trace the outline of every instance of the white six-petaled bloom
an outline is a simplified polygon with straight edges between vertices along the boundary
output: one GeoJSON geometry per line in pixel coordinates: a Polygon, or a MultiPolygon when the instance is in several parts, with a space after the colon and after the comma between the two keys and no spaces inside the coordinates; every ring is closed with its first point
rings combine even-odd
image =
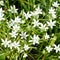
{"type": "Polygon", "coordinates": [[[40,37],[39,39],[38,35],[36,35],[34,34],[32,38],[31,36],[31,40],[28,41],[33,43],[33,45],[38,44],[39,44],[40,37]]]}
{"type": "Polygon", "coordinates": [[[23,58],[26,58],[28,55],[25,53],[24,52],[23,58]]]}
{"type": "Polygon", "coordinates": [[[12,50],[13,47],[13,43],[12,42],[7,46],[12,50]]]}
{"type": "Polygon", "coordinates": [[[40,25],[39,20],[32,19],[35,21],[31,24],[33,24],[33,27],[38,27],[40,25]]]}
{"type": "Polygon", "coordinates": [[[13,43],[13,47],[18,49],[20,45],[20,44],[19,40],[18,42],[14,41],[13,43]]]}
{"type": "Polygon", "coordinates": [[[16,18],[15,16],[14,23],[16,24],[20,23],[24,23],[26,21],[23,21],[18,15],[16,18]]]}
{"type": "Polygon", "coordinates": [[[6,38],[4,41],[4,39],[0,39],[2,40],[2,43],[0,44],[4,45],[5,48],[9,46],[8,45],[12,42],[6,38]]]}
{"type": "Polygon", "coordinates": [[[52,51],[53,48],[50,46],[46,46],[46,50],[47,50],[49,54],[51,50],[52,51]]]}
{"type": "Polygon", "coordinates": [[[27,32],[21,32],[20,37],[21,35],[21,39],[26,39],[28,36],[29,35],[25,33],[27,32]]]}
{"type": "Polygon", "coordinates": [[[35,13],[38,14],[42,14],[42,8],[41,10],[39,5],[35,10],[35,13]]]}
{"type": "Polygon", "coordinates": [[[14,22],[18,24],[19,23],[21,23],[21,17],[20,19],[18,15],[17,18],[16,16],[14,22]]]}
{"type": "Polygon", "coordinates": [[[50,8],[48,13],[52,15],[52,18],[56,18],[56,13],[54,8],[52,7],[50,8]]]}
{"type": "Polygon", "coordinates": [[[8,34],[12,35],[10,36],[16,38],[17,34],[16,31],[13,31],[8,34]]]}
{"type": "Polygon", "coordinates": [[[39,28],[41,29],[41,33],[43,31],[47,31],[48,28],[45,23],[44,26],[41,22],[39,28]]]}
{"type": "Polygon", "coordinates": [[[36,16],[40,14],[42,14],[42,8],[41,10],[40,6],[39,6],[36,8],[35,9],[32,13],[31,11],[31,16],[36,16]]]}
{"type": "Polygon", "coordinates": [[[59,5],[59,3],[57,1],[52,4],[54,7],[58,7],[59,5]]]}
{"type": "Polygon", "coordinates": [[[51,21],[49,22],[47,21],[48,26],[52,29],[54,28],[52,27],[57,25],[55,25],[56,21],[49,20],[51,21]]]}
{"type": "Polygon", "coordinates": [[[13,31],[17,32],[18,31],[20,30],[20,26],[18,25],[14,25],[13,27],[13,31]]]}
{"type": "Polygon", "coordinates": [[[26,19],[30,18],[31,16],[31,14],[29,12],[25,13],[26,12],[23,13],[26,19]]]}
{"type": "Polygon", "coordinates": [[[53,47],[54,45],[54,50],[57,52],[55,53],[60,52],[60,45],[56,46],[54,43],[53,47]]]}
{"type": "Polygon", "coordinates": [[[18,8],[17,10],[14,4],[13,6],[10,6],[10,9],[7,10],[10,11],[12,13],[17,13],[18,8]]]}
{"type": "Polygon", "coordinates": [[[49,10],[49,14],[55,14],[56,13],[55,10],[55,8],[54,10],[52,6],[49,10]]]}
{"type": "Polygon", "coordinates": [[[48,34],[46,33],[44,36],[47,41],[49,38],[50,38],[48,34]]]}
{"type": "Polygon", "coordinates": [[[10,20],[12,21],[7,22],[9,28],[11,28],[14,24],[15,26],[15,23],[13,19],[10,20]]]}
{"type": "Polygon", "coordinates": [[[28,45],[24,44],[24,50],[27,50],[25,51],[29,50],[30,47],[28,45]]]}

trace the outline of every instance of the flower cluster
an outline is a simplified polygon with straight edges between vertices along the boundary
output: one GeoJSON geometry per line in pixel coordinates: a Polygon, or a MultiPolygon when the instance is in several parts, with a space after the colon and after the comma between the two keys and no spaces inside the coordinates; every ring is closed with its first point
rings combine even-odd
{"type": "MultiPolygon", "coordinates": [[[[56,32],[55,30],[58,25],[57,26],[57,22],[59,24],[57,21],[57,17],[60,18],[57,16],[57,12],[60,4],[59,5],[58,1],[52,3],[52,4],[47,11],[47,14],[44,10],[40,5],[36,5],[33,9],[35,10],[31,11],[25,12],[25,10],[21,10],[21,12],[17,11],[20,10],[14,5],[8,6],[10,7],[6,10],[3,8],[4,4],[5,6],[4,1],[0,1],[1,8],[0,9],[0,26],[1,30],[0,31],[2,36],[0,38],[1,42],[0,40],[1,49],[4,49],[4,51],[6,50],[7,52],[7,49],[10,53],[7,55],[13,54],[13,56],[15,56],[14,54],[17,54],[18,57],[23,58],[20,60],[24,59],[29,56],[30,51],[34,50],[32,49],[42,48],[41,52],[42,50],[42,52],[45,51],[44,53],[46,53],[46,51],[48,51],[47,55],[49,52],[49,55],[51,51],[55,51],[56,53],[60,52],[60,46],[58,43],[58,47],[55,43],[57,40],[56,32]],[[37,45],[40,47],[36,47],[36,43],[37,45]],[[46,43],[45,45],[43,44],[46,43]]],[[[12,57],[11,59],[13,60],[12,57]]]]}
{"type": "Polygon", "coordinates": [[[7,37],[5,40],[1,39],[2,40],[2,44],[5,48],[8,47],[11,49],[14,48],[19,49],[20,44],[19,43],[19,42],[14,41],[12,44],[11,40],[8,41],[7,37]]]}
{"type": "Polygon", "coordinates": [[[60,53],[60,43],[57,47],[54,43],[53,47],[49,46],[46,46],[47,51],[50,53],[50,51],[55,50],[57,54],[59,51],[60,53]]]}

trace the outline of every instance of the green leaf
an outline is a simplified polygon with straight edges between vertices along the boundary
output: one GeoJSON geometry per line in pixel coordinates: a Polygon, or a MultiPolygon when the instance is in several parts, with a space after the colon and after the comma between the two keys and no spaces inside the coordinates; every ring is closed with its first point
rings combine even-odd
{"type": "Polygon", "coordinates": [[[5,60],[5,53],[0,53],[0,60],[5,60]]]}

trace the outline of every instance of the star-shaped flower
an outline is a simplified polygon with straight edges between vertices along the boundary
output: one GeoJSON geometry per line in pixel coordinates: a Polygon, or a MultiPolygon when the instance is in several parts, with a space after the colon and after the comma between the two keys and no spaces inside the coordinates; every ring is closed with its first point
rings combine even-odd
{"type": "Polygon", "coordinates": [[[33,34],[35,35],[34,36],[30,38],[32,39],[28,41],[31,42],[33,42],[33,45],[38,44],[39,44],[40,37],[39,39],[38,35],[33,34]]]}
{"type": "Polygon", "coordinates": [[[30,47],[29,46],[25,44],[24,46],[24,50],[27,50],[25,51],[29,50],[30,47]]]}
{"type": "Polygon", "coordinates": [[[48,34],[46,33],[44,36],[47,41],[49,38],[50,38],[48,34]]]}
{"type": "Polygon", "coordinates": [[[18,49],[20,45],[20,44],[19,40],[18,42],[14,41],[13,43],[13,47],[18,49]]]}
{"type": "Polygon", "coordinates": [[[2,46],[3,44],[5,48],[12,42],[6,38],[4,41],[4,39],[0,39],[2,40],[2,46]]]}
{"type": "Polygon", "coordinates": [[[11,36],[12,37],[16,38],[17,34],[16,31],[11,31],[13,32],[9,33],[11,36]]]}
{"type": "Polygon", "coordinates": [[[47,28],[46,24],[43,24],[41,22],[39,28],[41,29],[41,33],[43,31],[47,31],[48,27],[47,28]]]}
{"type": "Polygon", "coordinates": [[[26,58],[28,55],[25,53],[24,52],[23,58],[26,58]]]}
{"type": "Polygon", "coordinates": [[[55,26],[56,21],[49,20],[51,21],[46,23],[48,24],[48,25],[52,30],[54,25],[55,27],[56,25],[55,26]]]}
{"type": "Polygon", "coordinates": [[[31,15],[28,11],[26,14],[24,11],[24,15],[26,19],[30,18],[31,16],[31,15]]]}
{"type": "Polygon", "coordinates": [[[49,54],[51,50],[52,51],[53,48],[50,46],[46,46],[46,50],[47,50],[49,54]]]}
{"type": "Polygon", "coordinates": [[[49,14],[55,14],[56,13],[55,10],[55,8],[54,10],[52,6],[49,10],[49,14]]]}
{"type": "Polygon", "coordinates": [[[60,52],[60,45],[56,46],[54,43],[54,49],[56,52],[56,54],[59,50],[60,52]]]}
{"type": "Polygon", "coordinates": [[[57,1],[52,4],[54,7],[58,7],[59,5],[59,3],[57,1]]]}
{"type": "Polygon", "coordinates": [[[35,27],[37,26],[38,27],[40,25],[39,20],[32,19],[35,21],[32,23],[34,28],[35,27]]]}
{"type": "Polygon", "coordinates": [[[27,32],[21,32],[20,37],[21,35],[21,39],[26,39],[28,36],[29,35],[25,33],[27,32]]]}
{"type": "Polygon", "coordinates": [[[14,4],[13,6],[10,6],[10,9],[7,10],[10,11],[12,13],[17,13],[18,8],[17,10],[14,4]]]}

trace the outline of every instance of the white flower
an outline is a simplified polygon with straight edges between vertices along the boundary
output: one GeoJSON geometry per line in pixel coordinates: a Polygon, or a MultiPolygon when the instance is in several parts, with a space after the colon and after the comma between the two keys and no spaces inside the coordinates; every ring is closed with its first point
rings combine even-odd
{"type": "Polygon", "coordinates": [[[35,26],[32,27],[35,27],[40,25],[39,20],[35,20],[35,18],[33,23],[31,23],[35,26]]]}
{"type": "Polygon", "coordinates": [[[11,31],[13,32],[9,33],[11,36],[12,37],[16,38],[17,34],[16,31],[11,31]]]}
{"type": "Polygon", "coordinates": [[[12,51],[13,46],[16,50],[16,47],[18,51],[20,45],[19,42],[18,40],[18,42],[14,41],[13,43],[11,42],[8,46],[12,51]]]}
{"type": "Polygon", "coordinates": [[[56,18],[56,14],[52,14],[52,18],[56,18]]]}
{"type": "Polygon", "coordinates": [[[19,40],[18,42],[14,41],[13,43],[13,47],[16,49],[17,48],[18,49],[20,45],[20,44],[19,40]]]}
{"type": "Polygon", "coordinates": [[[18,15],[17,18],[16,16],[14,22],[17,23],[21,23],[21,17],[20,19],[18,15]]]}
{"type": "Polygon", "coordinates": [[[58,7],[59,5],[59,3],[57,1],[52,4],[54,7],[58,7]]]}
{"type": "Polygon", "coordinates": [[[33,40],[29,40],[29,42],[33,42],[33,45],[37,44],[35,43],[39,44],[40,37],[39,39],[38,35],[33,34],[35,35],[34,36],[30,38],[33,40]]]}
{"type": "Polygon", "coordinates": [[[3,6],[4,6],[4,2],[2,1],[0,1],[0,5],[3,6]]]}
{"type": "Polygon", "coordinates": [[[1,39],[2,41],[2,45],[4,45],[5,49],[11,42],[12,41],[8,41],[7,37],[5,40],[1,39]]]}
{"type": "Polygon", "coordinates": [[[3,14],[4,12],[1,7],[0,9],[0,14],[3,14]]]}
{"type": "Polygon", "coordinates": [[[15,31],[16,32],[20,30],[20,26],[16,25],[13,26],[13,31],[15,31]]]}
{"type": "Polygon", "coordinates": [[[30,18],[31,16],[31,14],[29,12],[25,13],[26,12],[23,13],[26,19],[30,18]]]}
{"type": "Polygon", "coordinates": [[[48,28],[45,23],[44,25],[41,23],[40,22],[40,26],[39,29],[40,27],[42,33],[42,31],[46,31],[48,28]]]}
{"type": "Polygon", "coordinates": [[[34,16],[39,15],[37,14],[42,14],[42,9],[40,9],[39,5],[36,9],[35,7],[35,11],[31,12],[31,15],[34,16]]]}
{"type": "Polygon", "coordinates": [[[48,34],[46,33],[44,36],[47,41],[49,38],[50,38],[48,34]]]}
{"type": "Polygon", "coordinates": [[[29,46],[25,44],[24,46],[24,50],[27,50],[25,51],[29,50],[30,47],[29,46]]]}
{"type": "Polygon", "coordinates": [[[3,12],[2,8],[0,8],[0,20],[4,20],[4,10],[3,12]]]}
{"type": "Polygon", "coordinates": [[[50,46],[46,46],[46,50],[47,50],[49,54],[51,50],[52,51],[53,48],[50,46]]]}
{"type": "Polygon", "coordinates": [[[23,58],[26,58],[28,55],[25,53],[24,52],[23,58]]]}
{"type": "Polygon", "coordinates": [[[46,23],[48,24],[48,25],[52,30],[54,25],[55,26],[56,21],[49,20],[51,21],[46,23]]]}
{"type": "Polygon", "coordinates": [[[37,8],[36,8],[34,13],[38,14],[42,14],[42,8],[41,10],[39,5],[37,8]]]}
{"type": "Polygon", "coordinates": [[[59,50],[60,52],[60,45],[56,46],[54,43],[53,47],[54,45],[54,49],[56,52],[56,54],[59,50]]]}
{"type": "Polygon", "coordinates": [[[54,11],[56,10],[51,7],[49,10],[49,14],[55,14],[56,12],[54,11]]]}
{"type": "Polygon", "coordinates": [[[0,12],[0,20],[5,20],[4,15],[5,14],[1,14],[0,12]]]}
{"type": "Polygon", "coordinates": [[[13,19],[10,20],[12,21],[7,22],[9,28],[11,28],[14,24],[15,26],[15,23],[13,19]]]}
{"type": "Polygon", "coordinates": [[[28,36],[29,35],[25,33],[27,32],[21,32],[20,37],[21,35],[21,39],[26,39],[28,36]]]}
{"type": "Polygon", "coordinates": [[[10,6],[10,9],[7,10],[10,11],[12,13],[17,13],[18,8],[17,10],[14,4],[13,6],[10,6]]]}
{"type": "Polygon", "coordinates": [[[56,13],[55,15],[56,12],[54,11],[56,10],[51,7],[49,10],[49,14],[53,15],[52,16],[52,18],[56,18],[56,13]]]}
{"type": "Polygon", "coordinates": [[[20,23],[24,23],[26,21],[21,20],[21,17],[20,19],[18,15],[17,17],[15,17],[14,23],[16,24],[20,23]]]}
{"type": "Polygon", "coordinates": [[[13,47],[13,43],[12,42],[7,46],[12,50],[13,47]]]}

